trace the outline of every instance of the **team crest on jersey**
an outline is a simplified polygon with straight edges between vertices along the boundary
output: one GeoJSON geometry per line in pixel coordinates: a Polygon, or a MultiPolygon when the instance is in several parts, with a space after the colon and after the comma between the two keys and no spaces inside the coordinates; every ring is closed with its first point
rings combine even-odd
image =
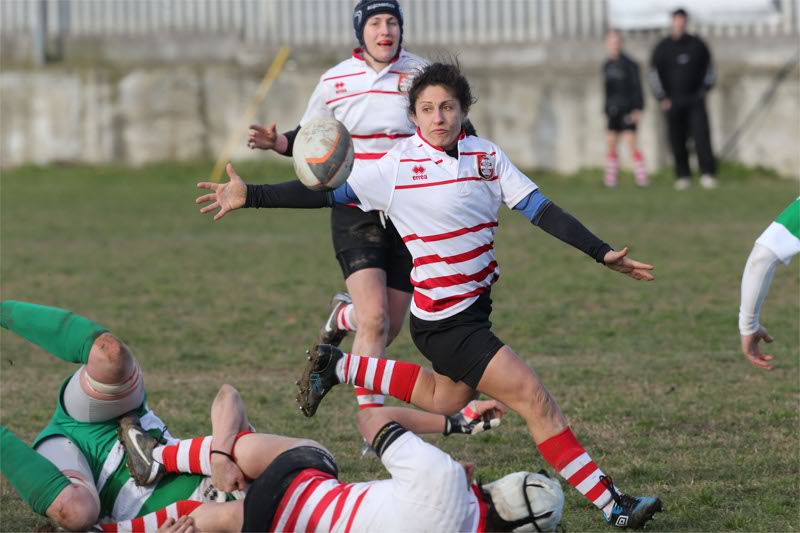
{"type": "Polygon", "coordinates": [[[407,94],[410,89],[414,79],[412,75],[407,73],[399,74],[398,80],[397,89],[399,93],[403,94],[407,94]]]}
{"type": "Polygon", "coordinates": [[[492,157],[488,155],[478,155],[478,168],[480,176],[484,180],[488,180],[493,177],[494,169],[494,163],[492,157]]]}

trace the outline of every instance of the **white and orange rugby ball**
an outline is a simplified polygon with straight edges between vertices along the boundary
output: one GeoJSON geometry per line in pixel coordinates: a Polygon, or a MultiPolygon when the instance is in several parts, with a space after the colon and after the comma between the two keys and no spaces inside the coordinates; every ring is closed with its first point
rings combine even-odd
{"type": "Polygon", "coordinates": [[[342,123],[332,118],[319,118],[311,121],[301,128],[294,142],[293,151],[294,168],[299,180],[308,188],[317,191],[323,191],[335,189],[342,185],[350,175],[354,160],[354,149],[352,140],[348,131],[342,123]]]}

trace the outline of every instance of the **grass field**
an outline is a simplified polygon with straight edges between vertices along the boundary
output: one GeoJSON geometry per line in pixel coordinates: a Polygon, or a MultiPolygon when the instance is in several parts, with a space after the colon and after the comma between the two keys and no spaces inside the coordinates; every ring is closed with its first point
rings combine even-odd
{"type": "MultiPolygon", "coordinates": [[[[797,531],[800,527],[800,329],[798,261],[777,270],[762,319],[777,341],[771,348],[778,365],[773,373],[754,368],[739,354],[737,321],[740,275],[755,238],[798,193],[798,184],[759,176],[757,172],[728,168],[719,191],[674,192],[665,173],[646,191],[625,183],[619,190],[603,191],[595,174],[566,178],[531,173],[547,195],[616,247],[630,244],[632,257],[655,264],[657,280],[647,285],[610,272],[507,211],[503,213],[496,248],[503,275],[493,292],[495,332],[536,369],[558,400],[579,438],[603,469],[626,492],[661,495],[667,509],[652,527],[658,531],[797,531]]],[[[337,387],[311,420],[296,411],[294,382],[326,311],[331,293],[344,287],[329,244],[328,211],[239,211],[216,223],[197,213],[194,183],[207,177],[210,164],[155,165],[136,170],[112,167],[26,168],[3,172],[0,211],[2,297],[69,308],[97,320],[129,344],[145,369],[150,404],[178,437],[209,433],[209,407],[219,385],[228,381],[241,391],[253,422],[260,431],[315,438],[333,450],[346,482],[387,476],[379,462],[359,460],[354,397],[348,386],[337,387]]],[[[45,425],[53,412],[59,385],[75,369],[3,330],[0,369],[0,420],[29,443],[45,425]]],[[[473,439],[436,437],[432,440],[458,459],[478,462],[478,474],[487,481],[516,470],[538,470],[547,466],[536,451],[520,417],[511,414],[497,432],[473,439]]],[[[42,524],[4,478],[0,484],[0,531],[28,531],[42,524]]],[[[567,486],[563,524],[571,531],[599,531],[607,528],[594,508],[567,486]]],[[[251,183],[290,177],[290,168],[252,164],[236,167],[251,183]]],[[[390,357],[424,363],[405,330],[389,349],[390,357]]]]}

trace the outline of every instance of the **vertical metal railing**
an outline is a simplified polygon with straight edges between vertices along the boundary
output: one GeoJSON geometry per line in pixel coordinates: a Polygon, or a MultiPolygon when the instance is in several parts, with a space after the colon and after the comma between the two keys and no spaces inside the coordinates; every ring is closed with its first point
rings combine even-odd
{"type": "MultiPolygon", "coordinates": [[[[351,12],[355,0],[0,0],[0,33],[31,33],[43,24],[47,36],[103,37],[156,35],[163,32],[182,34],[235,36],[243,41],[296,46],[310,45],[341,46],[352,42],[351,12]]],[[[419,45],[451,45],[525,43],[558,39],[581,40],[597,39],[607,27],[607,0],[403,0],[407,23],[406,41],[419,45]]],[[[698,25],[695,30],[710,37],[799,35],[800,0],[781,0],[781,13],[769,21],[732,25],[698,25]]]]}

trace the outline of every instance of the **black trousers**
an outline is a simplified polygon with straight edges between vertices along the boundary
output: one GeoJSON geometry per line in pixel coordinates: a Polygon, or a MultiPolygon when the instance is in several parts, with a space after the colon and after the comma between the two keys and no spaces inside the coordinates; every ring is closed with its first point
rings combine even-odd
{"type": "Polygon", "coordinates": [[[716,162],[712,150],[709,122],[704,100],[700,99],[690,103],[678,105],[674,104],[666,113],[670,143],[673,151],[676,178],[682,178],[691,177],[687,144],[690,136],[693,140],[701,174],[707,174],[712,176],[716,175],[716,162]]]}

